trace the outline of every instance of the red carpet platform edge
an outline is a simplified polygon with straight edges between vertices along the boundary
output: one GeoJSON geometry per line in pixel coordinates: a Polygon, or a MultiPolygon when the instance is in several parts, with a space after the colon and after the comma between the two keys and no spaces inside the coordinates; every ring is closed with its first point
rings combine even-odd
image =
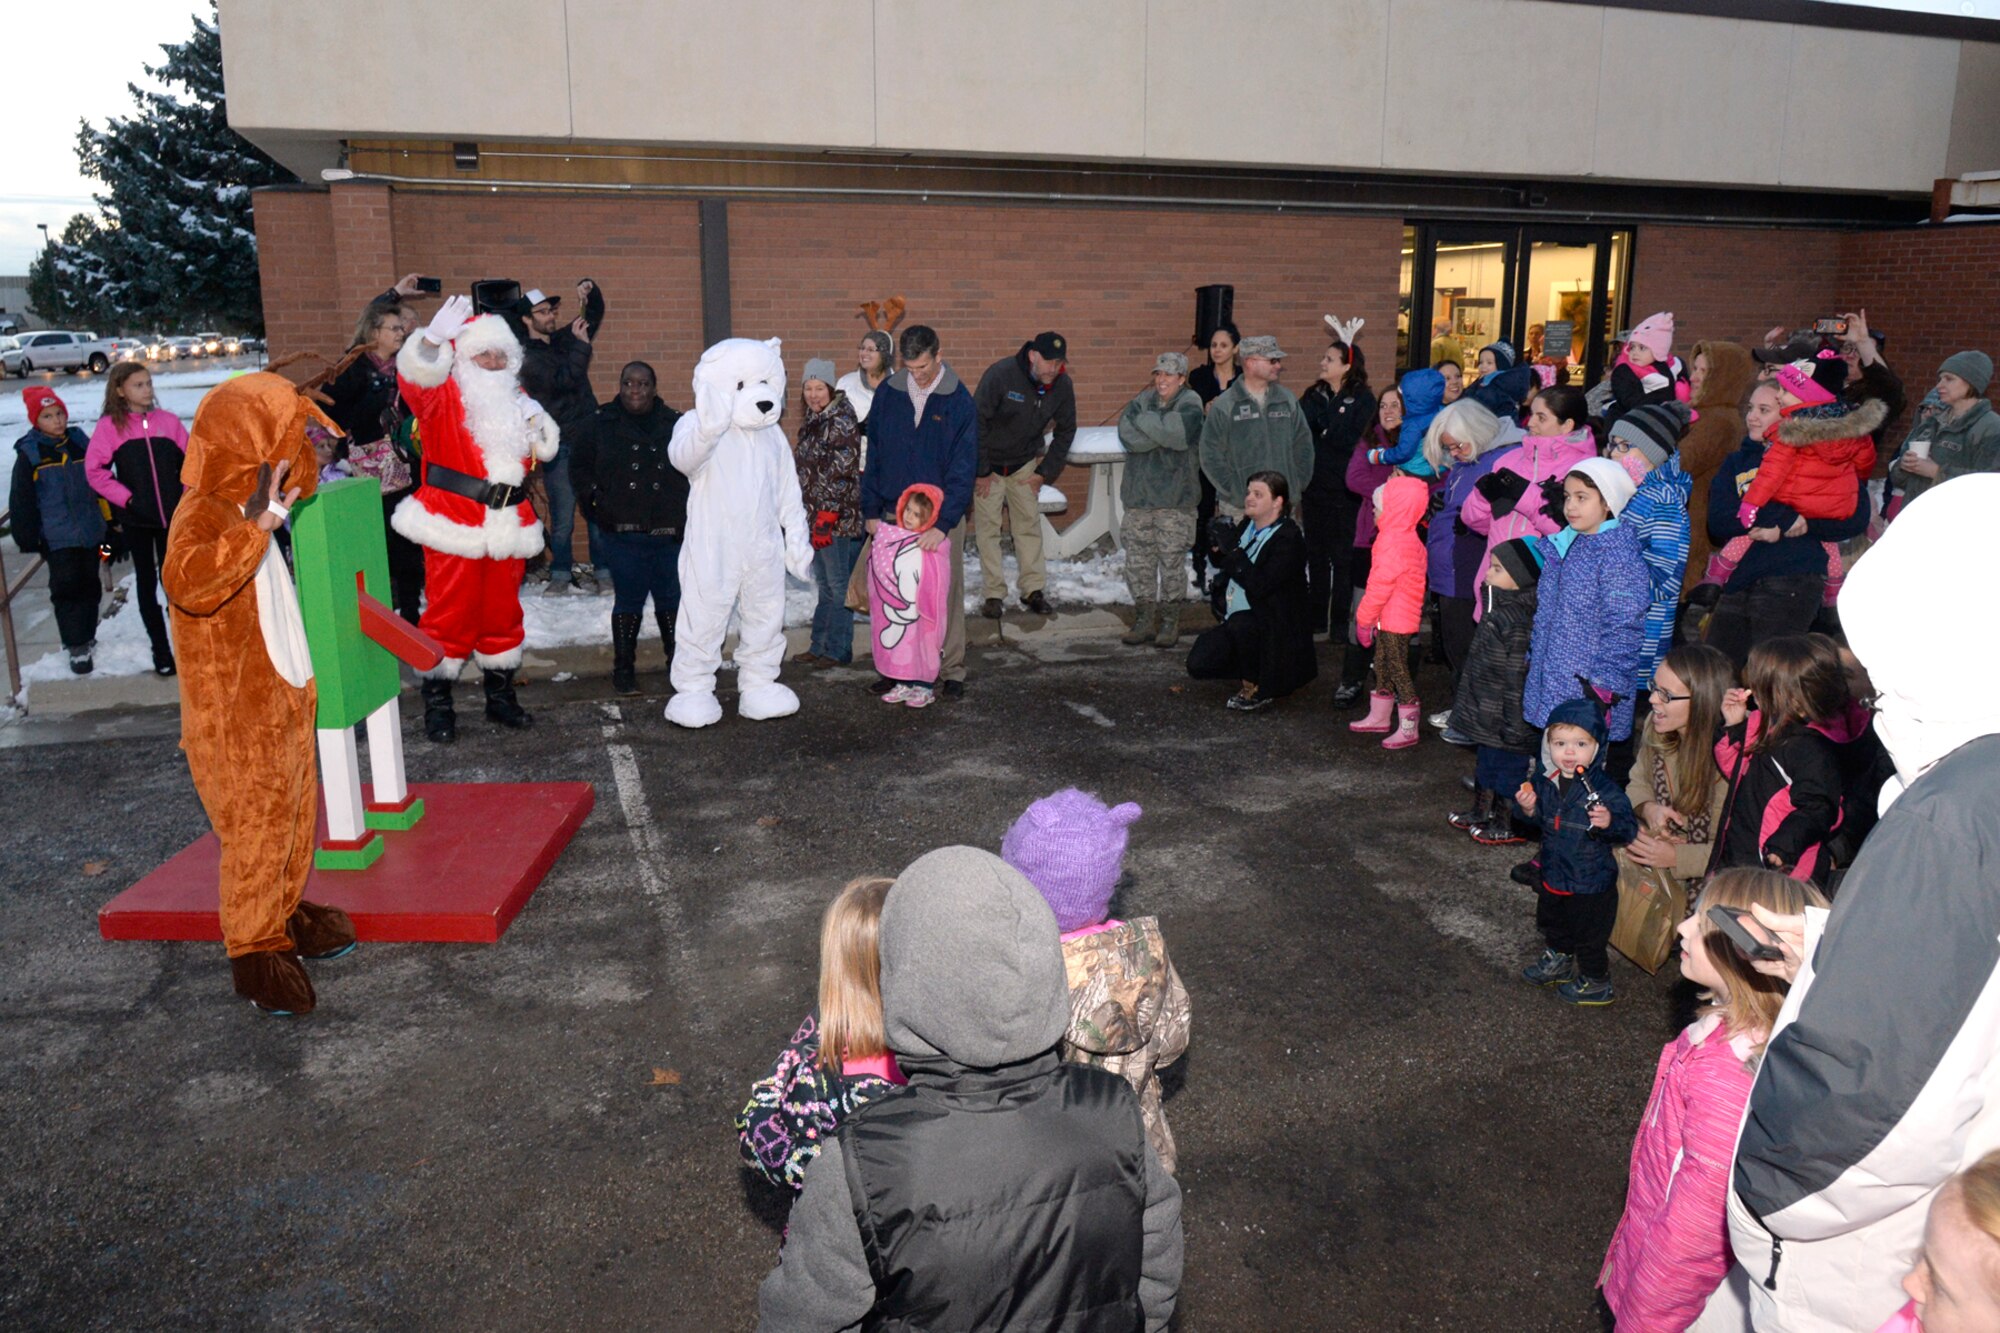
{"type": "MultiPolygon", "coordinates": [[[[361,941],[498,943],[595,804],[594,787],[588,783],[536,783],[532,784],[413,784],[409,790],[424,801],[425,816],[410,830],[382,832],[386,844],[380,857],[364,870],[314,870],[308,878],[305,897],[349,912],[361,941]]],[[[101,936],[108,940],[221,941],[217,904],[220,844],[212,831],[107,903],[97,914],[101,936]]],[[[327,835],[323,815],[318,839],[327,835]]]]}

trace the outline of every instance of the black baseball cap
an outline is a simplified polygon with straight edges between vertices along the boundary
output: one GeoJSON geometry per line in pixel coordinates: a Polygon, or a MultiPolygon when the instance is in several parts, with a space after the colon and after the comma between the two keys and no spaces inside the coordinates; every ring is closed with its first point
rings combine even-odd
{"type": "Polygon", "coordinates": [[[1029,343],[1029,349],[1038,353],[1047,361],[1065,361],[1067,357],[1066,341],[1058,332],[1046,331],[1035,336],[1029,343]]]}

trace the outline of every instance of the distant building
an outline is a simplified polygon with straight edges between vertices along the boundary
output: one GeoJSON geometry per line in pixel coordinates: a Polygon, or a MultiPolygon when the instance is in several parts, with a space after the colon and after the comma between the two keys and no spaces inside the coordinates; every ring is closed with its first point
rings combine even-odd
{"type": "Polygon", "coordinates": [[[1794,0],[1277,0],[1223,8],[1182,0],[1031,6],[867,0],[724,6],[685,0],[485,0],[472,24],[455,7],[394,0],[324,0],[311,30],[348,33],[298,60],[299,10],[280,0],[220,0],[230,123],[311,184],[258,191],[254,208],[271,351],[340,352],[364,303],[405,272],[439,276],[451,292],[482,278],[510,278],[569,298],[577,278],[600,279],[610,306],[597,366],[652,359],[671,388],[713,336],[781,336],[793,373],[808,355],[853,364],[860,302],[901,295],[968,379],[1045,327],[1069,335],[1081,420],[1115,416],[1161,350],[1190,345],[1199,285],[1233,284],[1235,322],[1288,348],[1295,389],[1312,380],[1329,314],[1367,319],[1360,339],[1378,386],[1428,359],[1437,328],[1471,353],[1496,338],[1564,360],[1575,383],[1603,374],[1619,329],[1659,309],[1676,311],[1683,357],[1704,337],[1754,342],[1768,329],[1864,307],[1914,390],[1961,346],[2000,351],[2000,222],[1941,222],[1965,205],[1951,182],[2000,167],[2000,22],[1794,0]],[[449,78],[384,60],[389,52],[449,53],[449,78]]]}
{"type": "Polygon", "coordinates": [[[19,329],[34,328],[45,322],[30,309],[28,294],[28,280],[25,275],[19,276],[0,276],[0,334],[10,333],[19,329]]]}

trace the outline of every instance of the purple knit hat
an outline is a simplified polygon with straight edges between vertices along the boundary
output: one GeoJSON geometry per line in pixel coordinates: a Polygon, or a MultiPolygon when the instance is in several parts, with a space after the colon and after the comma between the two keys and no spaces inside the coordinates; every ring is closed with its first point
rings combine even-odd
{"type": "Polygon", "coordinates": [[[1031,804],[1006,832],[1001,849],[1002,858],[1034,884],[1055,914],[1060,930],[1065,933],[1104,921],[1121,871],[1128,838],[1128,826],[1141,816],[1141,806],[1130,802],[1109,809],[1096,795],[1070,787],[1031,804]]]}

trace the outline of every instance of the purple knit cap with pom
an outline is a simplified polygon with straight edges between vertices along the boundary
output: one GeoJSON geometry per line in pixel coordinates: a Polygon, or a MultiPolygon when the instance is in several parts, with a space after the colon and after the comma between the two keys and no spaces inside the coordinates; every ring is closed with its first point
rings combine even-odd
{"type": "Polygon", "coordinates": [[[1063,933],[1103,922],[1120,875],[1130,826],[1142,813],[1140,805],[1129,802],[1110,809],[1095,795],[1070,787],[1031,804],[1004,835],[1001,857],[1033,883],[1053,911],[1063,933]]]}

